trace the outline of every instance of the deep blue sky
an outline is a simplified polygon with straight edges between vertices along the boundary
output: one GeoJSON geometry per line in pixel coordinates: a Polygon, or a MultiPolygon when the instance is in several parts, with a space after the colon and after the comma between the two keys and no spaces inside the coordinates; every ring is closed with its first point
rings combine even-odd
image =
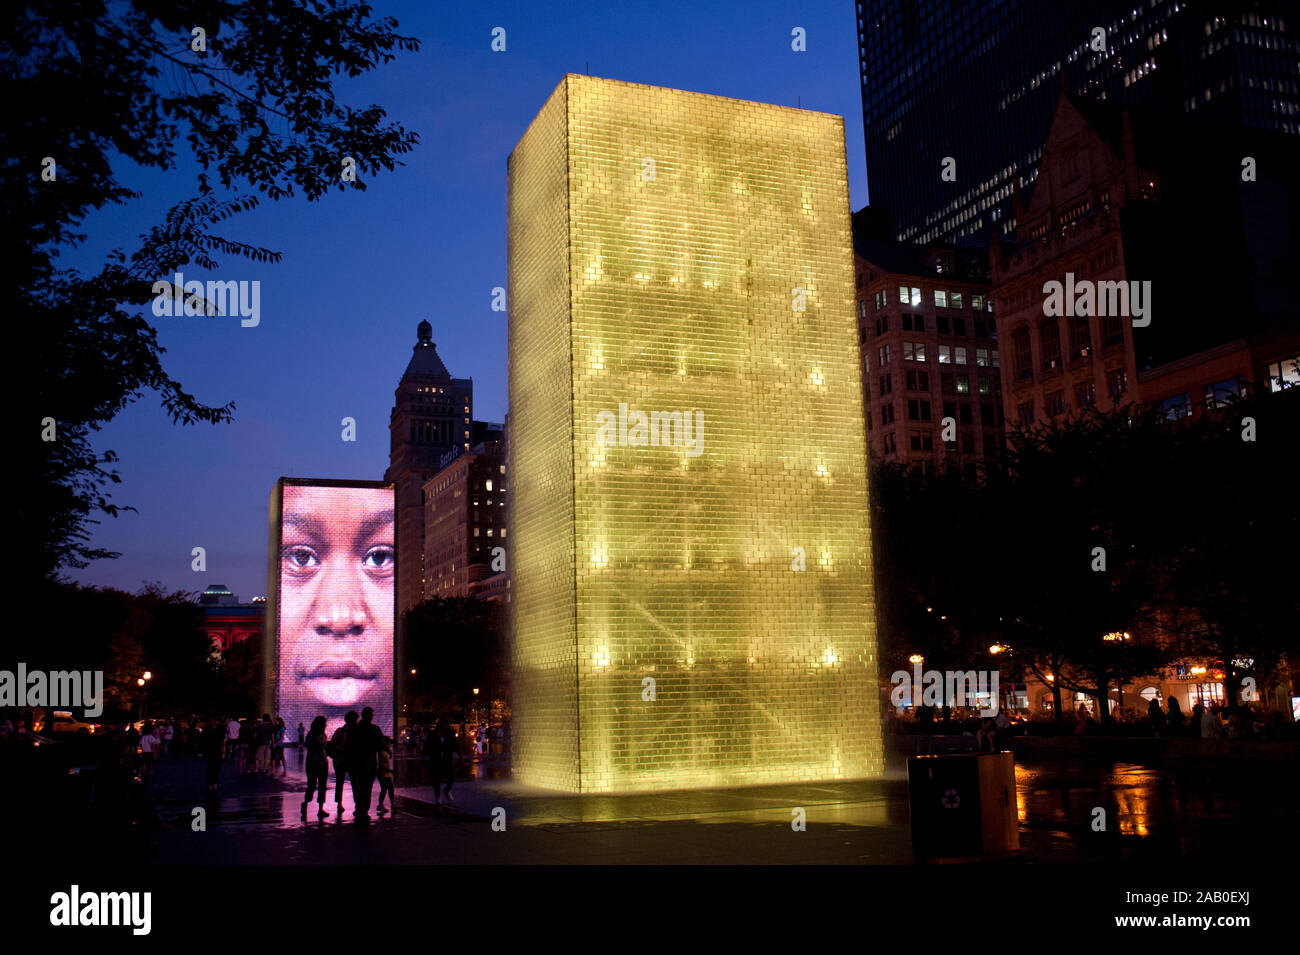
{"type": "MultiPolygon", "coordinates": [[[[261,325],[243,329],[236,318],[154,318],[168,371],[208,404],[237,403],[234,424],[173,427],[150,393],[102,430],[96,445],[121,455],[114,502],[139,509],[100,524],[93,543],[122,553],[73,575],[82,582],[137,590],[145,580],[188,591],[224,582],[244,600],[266,593],[268,498],[278,476],[380,479],[387,464],[389,415],[395,386],[410,356],[418,321],[429,319],[440,354],[453,375],[475,379],[475,417],[500,422],[507,408],[505,313],[490,311],[491,288],[506,284],[506,159],[532,118],[567,71],[836,113],[845,117],[852,206],[866,203],[854,2],[708,2],[379,3],[375,14],[396,16],[402,33],[420,38],[423,48],[357,81],[340,80],[339,98],[352,105],[380,104],[423,140],[395,172],[368,182],[367,192],[332,193],[318,203],[285,199],[228,221],[228,234],[284,253],[280,264],[263,266],[228,257],[210,277],[196,268],[186,277],[261,280],[261,325]],[[507,30],[507,52],[490,51],[491,30],[499,25],[507,30]],[[207,550],[207,573],[191,572],[191,548],[207,550]],[[806,28],[808,52],[791,51],[791,29],[806,28]],[[357,419],[357,442],[342,442],[340,419],[357,419]]],[[[88,219],[89,242],[69,263],[92,267],[114,246],[129,249],[170,204],[194,192],[189,171],[155,175],[123,166],[118,174],[146,198],[88,219]]]]}

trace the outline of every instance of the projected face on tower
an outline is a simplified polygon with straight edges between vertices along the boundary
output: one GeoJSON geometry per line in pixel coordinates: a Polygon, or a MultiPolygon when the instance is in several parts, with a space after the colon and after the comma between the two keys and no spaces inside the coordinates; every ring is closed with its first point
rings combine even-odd
{"type": "Polygon", "coordinates": [[[335,726],[347,710],[373,706],[378,724],[392,732],[394,604],[394,498],[392,489],[285,485],[283,490],[279,569],[279,713],[291,726],[323,714],[335,726]]]}

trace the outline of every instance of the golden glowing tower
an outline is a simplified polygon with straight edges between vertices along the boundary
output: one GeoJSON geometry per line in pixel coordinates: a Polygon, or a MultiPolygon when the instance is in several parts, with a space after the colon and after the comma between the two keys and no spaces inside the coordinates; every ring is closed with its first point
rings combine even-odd
{"type": "Polygon", "coordinates": [[[516,777],[527,784],[581,792],[660,789],[870,776],[882,772],[862,401],[843,121],[836,115],[568,74],[531,124],[508,162],[511,546],[515,717],[512,733],[516,777]]]}

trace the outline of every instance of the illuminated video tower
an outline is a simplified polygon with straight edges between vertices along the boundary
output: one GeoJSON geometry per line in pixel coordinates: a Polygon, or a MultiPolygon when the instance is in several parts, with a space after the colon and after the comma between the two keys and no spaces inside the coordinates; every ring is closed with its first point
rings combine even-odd
{"type": "Polygon", "coordinates": [[[516,777],[527,784],[572,791],[623,791],[859,777],[879,774],[882,768],[861,378],[857,365],[854,274],[843,121],[836,115],[568,74],[516,146],[509,163],[510,530],[515,698],[512,734],[516,777]]]}

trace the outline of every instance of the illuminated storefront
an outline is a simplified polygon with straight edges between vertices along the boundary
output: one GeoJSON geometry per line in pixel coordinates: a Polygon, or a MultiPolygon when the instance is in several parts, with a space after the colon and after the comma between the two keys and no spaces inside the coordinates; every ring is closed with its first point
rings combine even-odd
{"type": "Polygon", "coordinates": [[[573,791],[620,791],[870,776],[882,772],[861,378],[857,365],[854,279],[843,124],[839,116],[570,74],[556,89],[513,152],[509,166],[509,329],[512,503],[510,523],[515,699],[514,770],[524,783],[573,791]]]}

